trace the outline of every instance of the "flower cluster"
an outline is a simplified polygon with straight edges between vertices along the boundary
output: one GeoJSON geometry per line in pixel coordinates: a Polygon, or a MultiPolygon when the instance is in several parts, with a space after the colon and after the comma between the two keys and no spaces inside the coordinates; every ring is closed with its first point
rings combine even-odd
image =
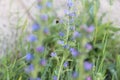
{"type": "Polygon", "coordinates": [[[65,12],[66,15],[65,18],[58,19],[57,23],[55,25],[54,22],[56,19],[56,15],[52,15],[50,14],[54,14],[54,9],[52,12],[52,4],[53,3],[45,1],[47,2],[40,0],[38,4],[39,8],[37,9],[39,9],[41,13],[38,18],[39,18],[38,21],[34,22],[31,28],[32,33],[27,37],[28,44],[29,46],[28,51],[25,57],[26,63],[27,63],[25,69],[24,69],[27,74],[29,74],[29,76],[30,80],[50,80],[48,79],[55,80],[60,80],[60,78],[65,78],[65,80],[69,80],[69,77],[63,77],[61,76],[71,75],[71,78],[73,78],[73,80],[77,80],[81,78],[84,79],[88,80],[92,80],[92,78],[90,72],[91,71],[93,67],[93,63],[90,61],[85,61],[86,58],[90,58],[88,57],[83,57],[87,55],[91,50],[92,52],[93,46],[90,42],[91,41],[92,33],[94,32],[95,28],[93,25],[83,26],[83,23],[78,23],[75,21],[79,21],[79,15],[77,15],[77,13],[74,9],[74,1],[72,0],[67,0],[67,5],[68,7],[66,11],[65,12]],[[32,46],[33,50],[33,52],[30,50],[32,46]],[[49,14],[45,12],[49,10],[49,14]],[[82,69],[80,68],[85,69],[81,71],[78,71],[82,69]],[[81,67],[77,66],[79,65],[83,67],[81,67]],[[82,76],[82,75],[86,75],[87,76],[82,76]],[[89,77],[88,75],[89,73],[89,77]]]}

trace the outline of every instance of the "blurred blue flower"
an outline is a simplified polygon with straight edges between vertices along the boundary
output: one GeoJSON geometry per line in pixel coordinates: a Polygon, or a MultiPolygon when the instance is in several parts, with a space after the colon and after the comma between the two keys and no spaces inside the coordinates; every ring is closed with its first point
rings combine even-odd
{"type": "Polygon", "coordinates": [[[35,42],[37,39],[38,38],[34,35],[32,34],[28,36],[28,41],[31,42],[35,42]]]}
{"type": "Polygon", "coordinates": [[[84,69],[87,70],[87,71],[92,69],[93,65],[93,64],[87,61],[85,61],[84,64],[84,69]]]}
{"type": "Polygon", "coordinates": [[[45,60],[44,58],[40,60],[40,64],[43,66],[46,66],[47,63],[46,58],[45,60]]]}
{"type": "Polygon", "coordinates": [[[81,35],[78,31],[74,31],[73,35],[73,39],[80,37],[81,35]]]}
{"type": "Polygon", "coordinates": [[[64,64],[63,64],[65,68],[68,67],[68,61],[65,61],[64,64]]]}
{"type": "Polygon", "coordinates": [[[61,24],[65,21],[61,19],[59,21],[60,25],[61,24]]]}
{"type": "Polygon", "coordinates": [[[58,80],[57,77],[58,76],[53,76],[53,80],[58,80]]]}
{"type": "Polygon", "coordinates": [[[52,3],[51,2],[47,2],[46,5],[49,9],[50,8],[52,7],[52,3]]]}
{"type": "Polygon", "coordinates": [[[44,28],[44,32],[43,30],[44,34],[46,34],[46,35],[50,33],[48,28],[44,28]]]}
{"type": "Polygon", "coordinates": [[[40,46],[36,48],[36,51],[41,53],[44,52],[45,49],[44,46],[40,46]]]}
{"type": "Polygon", "coordinates": [[[80,54],[79,53],[75,48],[70,48],[70,53],[71,51],[72,56],[76,57],[80,54]]]}
{"type": "Polygon", "coordinates": [[[47,14],[43,14],[40,16],[41,20],[46,21],[48,20],[48,15],[47,14]]]}
{"type": "Polygon", "coordinates": [[[65,35],[64,32],[59,32],[59,36],[63,37],[65,35]]]}
{"type": "Polygon", "coordinates": [[[54,52],[53,52],[49,55],[52,57],[56,57],[58,55],[54,52]]]}
{"type": "Polygon", "coordinates": [[[88,42],[85,46],[86,49],[88,50],[92,50],[92,45],[89,43],[88,42]]]}
{"type": "Polygon", "coordinates": [[[72,76],[73,78],[77,78],[78,76],[78,72],[74,71],[72,74],[72,76]]]}
{"type": "Polygon", "coordinates": [[[38,23],[34,23],[32,26],[32,31],[36,31],[40,29],[40,25],[38,23]]]}
{"type": "Polygon", "coordinates": [[[34,66],[35,65],[31,64],[25,68],[25,72],[28,73],[32,72],[33,70],[34,72],[34,66]]]}
{"type": "Polygon", "coordinates": [[[41,78],[36,78],[36,80],[41,80],[41,78]]]}
{"type": "Polygon", "coordinates": [[[72,12],[70,13],[69,14],[70,17],[75,17],[76,15],[76,13],[74,12],[72,12]]]}
{"type": "Polygon", "coordinates": [[[70,11],[68,10],[64,10],[64,13],[67,15],[69,15],[70,11]]]}
{"type": "Polygon", "coordinates": [[[67,0],[67,5],[68,7],[72,7],[73,5],[73,4],[72,0],[67,0]]]}
{"type": "Polygon", "coordinates": [[[27,53],[25,57],[26,59],[26,61],[30,61],[34,58],[33,54],[29,53],[27,53]]]}
{"type": "Polygon", "coordinates": [[[90,33],[94,31],[95,27],[92,25],[90,26],[85,30],[90,33]]]}
{"type": "Polygon", "coordinates": [[[43,6],[39,4],[38,6],[37,4],[37,7],[40,11],[43,7],[43,6]]]}

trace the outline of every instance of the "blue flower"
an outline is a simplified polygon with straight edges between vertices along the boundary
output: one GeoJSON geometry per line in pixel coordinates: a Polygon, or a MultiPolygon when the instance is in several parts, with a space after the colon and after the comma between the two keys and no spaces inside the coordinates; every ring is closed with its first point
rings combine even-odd
{"type": "Polygon", "coordinates": [[[72,17],[76,16],[76,13],[74,12],[72,12],[68,14],[70,15],[68,16],[72,17]]]}
{"type": "Polygon", "coordinates": [[[77,31],[76,30],[73,34],[73,39],[80,37],[82,35],[77,31]]]}
{"type": "Polygon", "coordinates": [[[42,5],[38,5],[37,7],[40,11],[43,7],[42,5]]]}
{"type": "Polygon", "coordinates": [[[34,72],[34,66],[35,65],[31,64],[25,68],[25,72],[28,73],[32,72],[33,70],[34,72]]]}
{"type": "Polygon", "coordinates": [[[74,71],[72,74],[72,76],[73,78],[77,78],[78,76],[78,72],[74,71]]]}
{"type": "Polygon", "coordinates": [[[40,29],[40,25],[38,23],[34,23],[32,26],[32,31],[36,31],[40,29]]]}
{"type": "Polygon", "coordinates": [[[43,66],[46,66],[47,63],[46,58],[45,60],[44,58],[40,60],[40,64],[43,66]]]}
{"type": "Polygon", "coordinates": [[[36,78],[36,80],[41,80],[41,78],[36,78]]]}
{"type": "Polygon", "coordinates": [[[65,63],[63,64],[65,68],[68,67],[68,61],[65,61],[67,62],[63,62],[65,63]]]}
{"type": "Polygon", "coordinates": [[[50,8],[52,7],[52,3],[51,2],[47,2],[46,5],[49,9],[50,8]]]}
{"type": "Polygon", "coordinates": [[[50,55],[52,56],[50,57],[56,57],[58,55],[54,52],[53,51],[50,55]]]}
{"type": "Polygon", "coordinates": [[[49,34],[50,32],[48,28],[44,28],[44,31],[42,31],[46,34],[49,34]]]}
{"type": "Polygon", "coordinates": [[[26,57],[26,61],[30,61],[34,58],[33,54],[29,53],[27,53],[25,57],[26,57]]]}
{"type": "Polygon", "coordinates": [[[58,80],[57,77],[58,76],[53,76],[53,80],[58,80]]]}
{"type": "Polygon", "coordinates": [[[44,46],[40,46],[36,48],[36,51],[41,53],[44,52],[45,49],[44,46]]]}
{"type": "Polygon", "coordinates": [[[28,41],[30,42],[34,42],[38,39],[37,38],[36,36],[32,34],[33,35],[29,35],[28,37],[28,41]]]}
{"type": "Polygon", "coordinates": [[[70,53],[71,51],[72,56],[76,57],[80,54],[79,53],[75,48],[70,48],[70,53]]]}
{"type": "Polygon", "coordinates": [[[90,33],[94,31],[95,27],[92,25],[90,26],[85,30],[90,33]]]}
{"type": "Polygon", "coordinates": [[[69,15],[70,11],[68,10],[64,10],[64,13],[67,15],[69,15]]]}
{"type": "Polygon", "coordinates": [[[87,70],[87,71],[92,69],[93,65],[93,64],[87,61],[85,61],[84,64],[84,69],[87,70]]]}
{"type": "Polygon", "coordinates": [[[59,32],[59,36],[63,37],[65,35],[64,32],[59,32]]]}
{"type": "Polygon", "coordinates": [[[48,15],[47,14],[43,14],[42,16],[41,14],[41,18],[43,21],[47,21],[48,19],[48,15]]]}
{"type": "Polygon", "coordinates": [[[88,50],[92,50],[92,45],[88,43],[85,45],[86,50],[87,49],[88,50]]]}
{"type": "Polygon", "coordinates": [[[67,6],[70,7],[74,6],[73,5],[73,4],[72,0],[68,0],[67,2],[67,6]]]}

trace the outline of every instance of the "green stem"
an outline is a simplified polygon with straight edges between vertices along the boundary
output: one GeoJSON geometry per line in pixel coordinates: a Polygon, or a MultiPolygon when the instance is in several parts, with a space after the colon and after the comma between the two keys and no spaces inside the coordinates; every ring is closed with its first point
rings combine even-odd
{"type": "Polygon", "coordinates": [[[58,74],[57,80],[59,80],[60,76],[60,75],[62,71],[63,66],[62,66],[64,62],[65,58],[63,57],[61,62],[60,67],[58,74]]]}

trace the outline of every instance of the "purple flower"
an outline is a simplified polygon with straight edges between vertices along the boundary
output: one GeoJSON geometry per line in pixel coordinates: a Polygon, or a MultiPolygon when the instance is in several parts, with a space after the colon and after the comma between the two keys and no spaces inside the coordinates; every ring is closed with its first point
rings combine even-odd
{"type": "Polygon", "coordinates": [[[67,15],[69,15],[70,11],[68,10],[64,10],[64,13],[67,15]]]}
{"type": "Polygon", "coordinates": [[[61,23],[65,22],[61,19],[59,21],[59,23],[63,24],[61,23]]]}
{"type": "Polygon", "coordinates": [[[29,35],[28,37],[28,41],[30,42],[34,42],[38,39],[37,38],[36,36],[32,34],[33,35],[29,35]]]}
{"type": "Polygon", "coordinates": [[[63,37],[65,35],[64,32],[59,32],[59,36],[63,37]]]}
{"type": "Polygon", "coordinates": [[[88,80],[92,80],[91,76],[89,76],[85,79],[88,80]]]}
{"type": "Polygon", "coordinates": [[[81,36],[81,34],[77,31],[76,30],[73,34],[73,38],[77,38],[81,36]]]}
{"type": "Polygon", "coordinates": [[[73,5],[73,4],[72,0],[67,0],[67,3],[68,7],[72,7],[73,5]]]}
{"type": "Polygon", "coordinates": [[[87,49],[88,50],[92,50],[92,45],[88,43],[85,45],[86,50],[87,49]]]}
{"type": "Polygon", "coordinates": [[[85,30],[90,33],[94,31],[95,27],[91,25],[92,26],[90,26],[85,30]]]}
{"type": "Polygon", "coordinates": [[[52,52],[51,55],[51,57],[56,57],[58,55],[54,52],[52,52]]]}
{"type": "Polygon", "coordinates": [[[74,71],[72,74],[72,76],[73,78],[77,78],[78,76],[78,72],[74,71]]]}
{"type": "Polygon", "coordinates": [[[26,56],[25,56],[27,61],[31,61],[34,57],[33,54],[29,53],[27,53],[26,56]]]}
{"type": "Polygon", "coordinates": [[[67,62],[63,62],[65,63],[63,64],[65,68],[68,67],[68,61],[65,61],[67,62]]]}
{"type": "Polygon", "coordinates": [[[40,10],[43,8],[42,5],[38,5],[37,8],[40,10]]]}
{"type": "Polygon", "coordinates": [[[25,68],[25,72],[28,73],[32,72],[34,70],[34,66],[35,65],[31,64],[29,66],[25,68]]]}
{"type": "Polygon", "coordinates": [[[57,77],[58,76],[53,76],[53,80],[58,80],[57,77]]]}
{"type": "Polygon", "coordinates": [[[40,60],[40,64],[43,66],[46,66],[47,63],[46,58],[45,60],[44,58],[40,60]]]}
{"type": "Polygon", "coordinates": [[[32,31],[36,31],[40,29],[40,25],[38,23],[34,23],[32,26],[32,31]]]}
{"type": "Polygon", "coordinates": [[[40,46],[36,48],[36,51],[41,53],[44,52],[45,49],[44,46],[40,46]]]}
{"type": "Polygon", "coordinates": [[[84,64],[84,69],[87,70],[87,71],[92,69],[93,65],[93,64],[87,61],[85,61],[84,64]]]}
{"type": "Polygon", "coordinates": [[[48,15],[47,14],[43,14],[42,16],[41,14],[41,18],[43,21],[47,21],[48,19],[48,15]]]}
{"type": "Polygon", "coordinates": [[[76,13],[74,12],[72,12],[68,14],[70,15],[68,16],[72,17],[76,16],[76,13]]]}
{"type": "Polygon", "coordinates": [[[44,32],[45,34],[49,34],[50,33],[48,28],[44,28],[44,32]]]}
{"type": "Polygon", "coordinates": [[[50,8],[52,7],[52,3],[51,2],[47,2],[46,5],[49,9],[50,8]]]}
{"type": "Polygon", "coordinates": [[[80,54],[79,53],[75,48],[70,48],[70,53],[71,51],[72,56],[76,57],[80,54]]]}

